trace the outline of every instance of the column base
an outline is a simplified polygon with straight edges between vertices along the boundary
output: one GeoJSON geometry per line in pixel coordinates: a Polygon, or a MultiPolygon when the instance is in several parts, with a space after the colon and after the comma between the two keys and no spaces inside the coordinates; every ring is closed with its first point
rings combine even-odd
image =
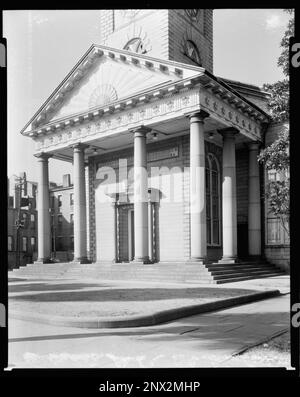
{"type": "Polygon", "coordinates": [[[49,258],[39,258],[35,261],[34,262],[35,265],[39,265],[53,263],[53,261],[49,258]]]}
{"type": "Polygon", "coordinates": [[[92,263],[87,257],[83,257],[81,258],[74,258],[74,261],[73,259],[72,263],[77,264],[88,264],[92,263]]]}
{"type": "Polygon", "coordinates": [[[144,256],[146,257],[139,257],[135,258],[131,261],[128,263],[139,264],[151,264],[154,262],[151,262],[148,256],[144,256]]]}
{"type": "Polygon", "coordinates": [[[218,261],[218,263],[223,264],[233,264],[238,263],[240,262],[238,258],[236,257],[224,257],[218,261]]]}
{"type": "Polygon", "coordinates": [[[186,262],[186,263],[191,264],[205,264],[206,262],[206,258],[198,258],[192,257],[187,261],[186,262]]]}

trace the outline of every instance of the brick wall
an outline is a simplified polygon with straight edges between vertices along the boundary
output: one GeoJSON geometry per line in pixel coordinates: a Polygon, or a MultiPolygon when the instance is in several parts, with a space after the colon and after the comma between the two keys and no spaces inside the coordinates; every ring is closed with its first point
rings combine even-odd
{"type": "Polygon", "coordinates": [[[249,160],[249,153],[247,148],[236,151],[236,173],[237,195],[237,223],[248,223],[248,190],[249,168],[248,164],[249,160]]]}
{"type": "Polygon", "coordinates": [[[109,46],[120,49],[123,49],[129,40],[133,38],[139,37],[142,39],[144,47],[147,52],[147,55],[164,59],[168,59],[168,14],[167,10],[150,10],[143,12],[132,23],[125,22],[112,31],[111,27],[112,25],[112,19],[108,18],[108,22],[102,26],[105,33],[103,36],[102,43],[109,46]]]}
{"type": "MultiPolygon", "coordinates": [[[[109,46],[122,49],[130,39],[137,37],[142,39],[148,55],[159,58],[173,60],[189,64],[196,65],[192,60],[183,54],[183,45],[185,40],[192,40],[196,45],[200,53],[202,61],[202,66],[211,72],[213,71],[213,10],[209,9],[201,10],[197,21],[192,21],[188,18],[183,9],[175,9],[165,10],[161,9],[159,10],[145,10],[139,14],[133,22],[125,22],[119,26],[114,26],[114,19],[112,10],[105,10],[101,11],[101,33],[102,43],[109,46]]],[[[118,21],[121,17],[117,14],[118,21]]]]}
{"type": "Polygon", "coordinates": [[[169,59],[194,65],[197,65],[187,57],[183,52],[184,40],[192,40],[196,45],[199,51],[202,62],[202,66],[212,73],[213,71],[213,11],[209,9],[202,10],[197,21],[191,21],[186,15],[184,10],[169,9],[169,59]]]}

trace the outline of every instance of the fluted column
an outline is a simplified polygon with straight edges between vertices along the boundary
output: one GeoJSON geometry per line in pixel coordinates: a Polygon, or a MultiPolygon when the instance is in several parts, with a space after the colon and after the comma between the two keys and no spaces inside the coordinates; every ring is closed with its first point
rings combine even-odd
{"type": "Polygon", "coordinates": [[[259,142],[253,142],[249,144],[249,177],[248,200],[248,250],[250,256],[261,256],[261,213],[260,190],[260,183],[259,166],[257,158],[259,154],[259,142]]]}
{"type": "Polygon", "coordinates": [[[223,167],[222,198],[222,219],[223,241],[223,258],[218,262],[225,263],[233,263],[237,261],[237,215],[236,192],[236,167],[235,144],[235,135],[239,132],[234,128],[227,128],[219,131],[223,137],[223,167]]]}
{"type": "Polygon", "coordinates": [[[190,202],[191,252],[191,256],[190,260],[202,263],[204,262],[207,254],[206,221],[206,200],[205,177],[205,152],[204,129],[204,119],[209,116],[205,111],[201,111],[190,115],[190,202]]]}
{"type": "Polygon", "coordinates": [[[38,221],[38,257],[37,262],[42,263],[48,263],[52,261],[50,259],[51,255],[51,234],[50,211],[50,207],[49,203],[50,199],[49,194],[49,178],[48,161],[51,155],[44,153],[42,153],[34,156],[38,158],[37,159],[39,168],[38,173],[38,190],[37,199],[38,221]]]}
{"type": "Polygon", "coordinates": [[[74,195],[74,261],[81,263],[88,263],[87,256],[87,239],[86,237],[87,233],[86,210],[86,193],[85,174],[84,155],[85,145],[80,143],[73,146],[74,153],[73,162],[73,173],[74,195]]]}
{"type": "Polygon", "coordinates": [[[134,130],[134,205],[134,222],[135,256],[134,261],[136,262],[149,263],[148,240],[148,184],[147,163],[146,140],[146,135],[149,129],[142,126],[134,130]]]}

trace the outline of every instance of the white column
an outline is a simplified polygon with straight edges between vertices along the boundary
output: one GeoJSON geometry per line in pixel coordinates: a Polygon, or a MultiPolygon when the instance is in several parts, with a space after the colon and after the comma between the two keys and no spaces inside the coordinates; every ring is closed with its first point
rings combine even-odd
{"type": "Polygon", "coordinates": [[[223,170],[222,174],[223,179],[222,188],[222,219],[223,241],[223,256],[219,263],[233,263],[237,261],[237,216],[236,193],[236,168],[235,145],[235,135],[239,132],[234,128],[227,128],[220,131],[223,137],[223,170]]]}
{"type": "Polygon", "coordinates": [[[73,146],[74,152],[73,164],[73,168],[74,176],[73,174],[74,192],[74,261],[81,263],[88,263],[87,256],[87,239],[86,237],[87,233],[86,210],[86,195],[85,176],[84,153],[85,145],[79,143],[73,146]]]}
{"type": "Polygon", "coordinates": [[[149,248],[149,258],[152,263],[153,261],[153,212],[151,198],[149,198],[148,205],[148,236],[149,242],[148,240],[149,248]]]}
{"type": "Polygon", "coordinates": [[[118,212],[117,205],[117,201],[116,197],[112,199],[112,203],[111,203],[113,211],[113,226],[114,244],[114,257],[113,262],[116,263],[118,262],[118,227],[117,210],[118,212]]]}
{"type": "Polygon", "coordinates": [[[259,155],[259,142],[253,142],[249,144],[249,177],[248,200],[248,248],[250,256],[261,256],[261,212],[260,189],[260,184],[259,165],[257,159],[258,154],[259,155]]]}
{"type": "Polygon", "coordinates": [[[39,169],[38,174],[38,190],[37,199],[38,221],[38,257],[37,262],[46,263],[50,263],[51,251],[51,235],[50,212],[50,208],[49,203],[50,199],[49,194],[49,182],[48,159],[52,156],[41,152],[41,154],[37,155],[36,156],[38,160],[39,169]]]}
{"type": "Polygon", "coordinates": [[[149,129],[144,127],[139,127],[133,131],[134,133],[134,223],[135,255],[134,262],[149,263],[148,242],[148,184],[147,163],[146,140],[146,135],[149,129]]]}
{"type": "Polygon", "coordinates": [[[206,196],[205,173],[205,152],[204,129],[204,119],[209,116],[207,112],[201,111],[190,115],[190,202],[191,252],[191,256],[190,260],[202,263],[204,262],[207,254],[206,221],[206,196]]]}

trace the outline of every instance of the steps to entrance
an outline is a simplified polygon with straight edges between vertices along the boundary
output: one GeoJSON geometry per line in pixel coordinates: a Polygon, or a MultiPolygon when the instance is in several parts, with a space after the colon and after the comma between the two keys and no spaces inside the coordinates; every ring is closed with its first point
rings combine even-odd
{"type": "Polygon", "coordinates": [[[104,263],[78,264],[70,262],[68,263],[31,264],[9,272],[12,277],[46,279],[50,278],[73,279],[117,280],[162,282],[177,283],[220,284],[267,277],[271,277],[284,274],[286,273],[273,265],[265,263],[251,262],[242,262],[234,264],[227,264],[212,263],[203,265],[194,263],[160,263],[144,265],[131,263],[122,263],[112,264],[104,263]]]}

